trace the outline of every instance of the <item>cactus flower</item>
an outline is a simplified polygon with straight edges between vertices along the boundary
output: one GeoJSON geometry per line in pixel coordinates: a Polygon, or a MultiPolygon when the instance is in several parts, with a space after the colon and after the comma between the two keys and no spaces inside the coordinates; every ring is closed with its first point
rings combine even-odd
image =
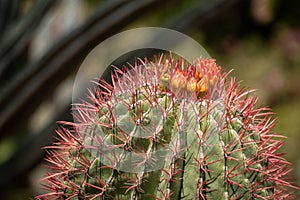
{"type": "Polygon", "coordinates": [[[102,80],[95,83],[95,88],[90,88],[88,94],[90,102],[84,102],[76,107],[73,113],[75,122],[63,122],[57,131],[58,139],[52,146],[46,147],[48,154],[47,161],[51,170],[44,179],[47,192],[36,197],[38,199],[119,199],[123,200],[168,199],[296,199],[291,189],[298,189],[285,178],[290,170],[290,165],[278,151],[284,143],[281,135],[274,133],[271,129],[276,125],[269,108],[257,108],[257,98],[251,90],[240,89],[239,82],[232,78],[217,65],[215,60],[200,58],[192,63],[180,59],[175,60],[170,53],[170,58],[160,57],[153,61],[139,59],[134,66],[129,66],[123,70],[116,69],[110,84],[102,80]]]}

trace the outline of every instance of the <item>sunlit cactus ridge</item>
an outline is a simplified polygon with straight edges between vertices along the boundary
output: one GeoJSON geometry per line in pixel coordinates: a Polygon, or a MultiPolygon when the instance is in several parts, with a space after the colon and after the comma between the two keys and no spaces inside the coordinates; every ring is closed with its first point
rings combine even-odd
{"type": "Polygon", "coordinates": [[[102,79],[98,81],[87,91],[89,100],[77,105],[73,112],[74,122],[62,122],[57,131],[58,136],[56,142],[51,146],[46,147],[48,155],[46,159],[51,170],[43,180],[47,193],[37,196],[38,199],[175,199],[297,199],[290,189],[298,189],[285,178],[291,170],[290,165],[278,151],[284,143],[281,136],[271,131],[276,122],[270,109],[257,107],[257,99],[252,90],[241,89],[237,80],[229,77],[229,72],[223,72],[213,59],[200,58],[192,63],[179,59],[174,59],[171,54],[169,58],[161,56],[153,61],[139,59],[134,66],[129,65],[121,70],[116,68],[110,85],[102,79]]]}

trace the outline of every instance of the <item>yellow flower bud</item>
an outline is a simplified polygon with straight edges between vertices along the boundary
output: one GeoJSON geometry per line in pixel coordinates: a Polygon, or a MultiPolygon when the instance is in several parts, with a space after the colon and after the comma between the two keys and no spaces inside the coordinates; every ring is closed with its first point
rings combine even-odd
{"type": "Polygon", "coordinates": [[[210,84],[213,85],[215,84],[217,80],[217,76],[215,74],[210,80],[210,84]]]}
{"type": "Polygon", "coordinates": [[[177,71],[175,75],[172,77],[171,81],[171,85],[175,88],[185,88],[187,83],[186,77],[184,76],[183,72],[179,71],[177,71]]]}
{"type": "Polygon", "coordinates": [[[165,73],[161,75],[160,80],[160,85],[165,86],[169,83],[170,79],[170,75],[167,73],[165,73]]]}

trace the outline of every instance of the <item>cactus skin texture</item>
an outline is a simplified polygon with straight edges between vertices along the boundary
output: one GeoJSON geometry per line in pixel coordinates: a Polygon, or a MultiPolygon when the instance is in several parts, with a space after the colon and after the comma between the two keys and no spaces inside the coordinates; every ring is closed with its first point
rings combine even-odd
{"type": "Polygon", "coordinates": [[[58,136],[57,141],[52,146],[46,147],[48,154],[47,160],[52,171],[43,180],[48,193],[35,197],[39,199],[147,199],[293,199],[297,198],[291,191],[298,188],[284,178],[290,170],[290,165],[278,151],[283,144],[282,137],[271,130],[276,125],[269,108],[256,108],[257,98],[252,92],[241,88],[235,78],[228,78],[228,73],[223,72],[213,59],[199,59],[191,65],[182,60],[174,60],[171,54],[169,60],[162,56],[151,62],[146,59],[138,61],[135,66],[131,66],[123,70],[116,69],[112,85],[100,80],[94,89],[89,90],[90,103],[85,102],[78,106],[73,113],[76,122],[63,122],[57,132],[58,136]],[[133,152],[135,156],[141,154],[139,162],[133,162],[128,152],[133,152]],[[161,157],[151,158],[159,149],[167,149],[169,153],[161,151],[161,157]],[[141,131],[145,136],[137,136],[141,131]],[[158,165],[158,160],[164,160],[158,165]],[[120,154],[117,150],[124,150],[120,154]],[[190,138],[194,139],[189,144],[190,138]],[[135,73],[125,73],[130,71],[135,73]]]}

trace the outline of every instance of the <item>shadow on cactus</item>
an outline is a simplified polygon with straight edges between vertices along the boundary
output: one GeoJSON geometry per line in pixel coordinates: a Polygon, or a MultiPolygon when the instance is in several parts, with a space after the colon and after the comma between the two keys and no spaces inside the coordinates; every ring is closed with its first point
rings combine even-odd
{"type": "Polygon", "coordinates": [[[286,179],[286,176],[291,169],[289,164],[278,151],[283,144],[282,137],[271,131],[275,124],[270,109],[256,107],[257,97],[250,91],[240,88],[236,79],[227,77],[229,73],[223,72],[213,59],[199,59],[191,64],[183,60],[174,59],[171,54],[168,59],[163,56],[151,61],[141,59],[134,65],[121,70],[116,68],[111,85],[102,80],[95,83],[95,88],[88,91],[90,101],[77,105],[73,113],[75,123],[63,122],[57,132],[59,136],[53,146],[46,147],[48,154],[47,160],[52,171],[43,179],[45,188],[49,192],[36,197],[38,199],[293,199],[297,197],[291,192],[298,188],[286,179]]]}

